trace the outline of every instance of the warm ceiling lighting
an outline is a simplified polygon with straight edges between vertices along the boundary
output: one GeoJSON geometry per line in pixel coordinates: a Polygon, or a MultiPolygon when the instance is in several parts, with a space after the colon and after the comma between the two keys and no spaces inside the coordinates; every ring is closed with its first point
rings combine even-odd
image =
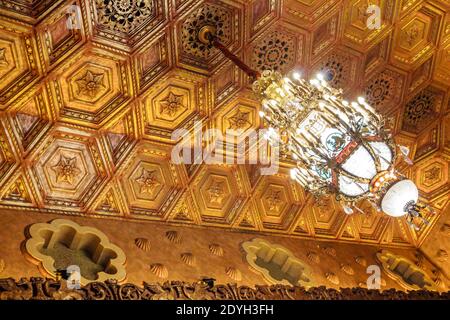
{"type": "Polygon", "coordinates": [[[291,76],[285,77],[274,71],[264,71],[261,75],[252,70],[224,47],[214,35],[213,29],[207,26],[200,31],[200,40],[208,43],[216,47],[254,79],[253,90],[263,106],[260,115],[270,125],[268,140],[275,143],[285,149],[298,164],[291,172],[292,178],[317,197],[334,194],[343,207],[345,212],[349,214],[355,209],[361,211],[355,204],[362,199],[368,200],[374,207],[390,216],[399,217],[405,216],[410,226],[418,230],[420,225],[429,223],[422,214],[425,207],[432,212],[431,208],[418,202],[418,190],[414,183],[395,169],[399,156],[409,163],[408,148],[396,145],[389,131],[385,127],[384,119],[361,97],[350,103],[343,99],[342,92],[329,86],[321,74],[309,81],[303,80],[299,74],[294,72],[291,76]]]}

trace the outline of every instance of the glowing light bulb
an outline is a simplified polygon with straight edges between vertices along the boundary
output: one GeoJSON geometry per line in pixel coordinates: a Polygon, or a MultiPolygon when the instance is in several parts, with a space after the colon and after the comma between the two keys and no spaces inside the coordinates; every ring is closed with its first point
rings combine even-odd
{"type": "Polygon", "coordinates": [[[295,179],[296,177],[296,169],[294,168],[295,169],[291,169],[290,172],[291,179],[295,179]]]}
{"type": "Polygon", "coordinates": [[[365,102],[365,101],[364,97],[361,97],[361,96],[357,98],[357,100],[360,104],[364,104],[365,102]]]}
{"type": "Polygon", "coordinates": [[[318,73],[316,76],[316,77],[319,81],[323,81],[324,79],[324,77],[322,73],[318,73]]]}
{"type": "Polygon", "coordinates": [[[264,117],[265,113],[263,111],[259,111],[259,115],[260,117],[264,117]]]}
{"type": "Polygon", "coordinates": [[[293,78],[296,80],[300,80],[301,76],[299,72],[294,72],[293,74],[293,78]]]}

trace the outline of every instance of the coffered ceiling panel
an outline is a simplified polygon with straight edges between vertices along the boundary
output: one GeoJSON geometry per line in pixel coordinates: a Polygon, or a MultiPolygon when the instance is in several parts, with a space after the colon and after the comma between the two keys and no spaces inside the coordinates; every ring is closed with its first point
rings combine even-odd
{"type": "MultiPolygon", "coordinates": [[[[94,218],[113,216],[120,219],[145,220],[272,233],[295,237],[388,244],[394,246],[420,246],[449,204],[450,126],[449,82],[450,76],[450,6],[448,1],[428,0],[331,0],[204,0],[57,0],[35,1],[0,1],[0,192],[0,207],[25,210],[84,215],[94,218]],[[249,130],[265,127],[258,116],[260,105],[252,93],[250,79],[217,50],[198,41],[197,35],[207,23],[214,26],[222,43],[237,56],[257,70],[274,69],[286,73],[294,69],[309,77],[321,71],[332,85],[343,89],[348,100],[362,95],[384,115],[398,143],[409,146],[414,165],[401,167],[402,172],[418,184],[422,200],[435,208],[438,214],[429,216],[430,224],[419,231],[411,230],[403,219],[392,219],[363,202],[359,205],[363,213],[346,215],[333,199],[316,200],[289,179],[288,171],[294,164],[281,153],[278,173],[266,176],[260,173],[261,164],[213,164],[197,163],[175,164],[171,161],[174,133],[192,134],[195,122],[200,122],[199,129],[218,129],[200,145],[209,148],[227,133],[242,139],[249,130]],[[380,28],[368,25],[371,5],[379,6],[381,15],[380,28]]],[[[240,151],[234,148],[214,151],[235,160],[240,151]]]]}

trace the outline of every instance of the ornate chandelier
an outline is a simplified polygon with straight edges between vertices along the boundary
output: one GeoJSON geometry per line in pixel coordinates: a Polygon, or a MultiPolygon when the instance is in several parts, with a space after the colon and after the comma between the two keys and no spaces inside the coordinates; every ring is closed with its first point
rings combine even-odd
{"type": "Polygon", "coordinates": [[[199,31],[199,40],[220,50],[239,67],[255,80],[253,84],[253,91],[261,102],[262,108],[260,115],[269,126],[268,141],[278,145],[296,161],[297,165],[291,172],[291,177],[317,198],[333,193],[347,214],[353,213],[354,209],[363,213],[357,206],[358,201],[366,199],[379,211],[393,217],[405,216],[409,225],[417,230],[424,224],[429,224],[424,215],[425,210],[433,211],[429,206],[419,203],[418,190],[414,183],[395,169],[400,158],[412,165],[408,155],[409,151],[407,147],[396,145],[389,131],[385,126],[384,119],[361,97],[350,103],[343,99],[341,90],[330,87],[320,74],[314,79],[306,81],[297,73],[284,77],[277,72],[267,70],[260,74],[252,70],[224,47],[214,35],[214,27],[206,26],[199,31]]]}

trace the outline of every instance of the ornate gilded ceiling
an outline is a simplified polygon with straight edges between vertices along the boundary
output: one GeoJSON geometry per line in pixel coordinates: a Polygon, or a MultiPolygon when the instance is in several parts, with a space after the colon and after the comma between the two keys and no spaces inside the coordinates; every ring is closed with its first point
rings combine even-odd
{"type": "Polygon", "coordinates": [[[203,1],[191,0],[18,0],[0,1],[0,203],[2,207],[90,216],[159,221],[163,223],[201,225],[280,234],[295,237],[310,237],[405,246],[421,244],[448,203],[450,192],[449,166],[450,154],[450,2],[443,0],[384,1],[242,0],[203,1]],[[398,142],[410,147],[415,164],[401,169],[419,185],[422,199],[436,207],[438,215],[430,217],[431,225],[419,232],[412,231],[402,219],[390,219],[363,203],[360,207],[368,214],[348,216],[330,199],[316,205],[310,196],[288,178],[288,171],[292,164],[282,156],[280,172],[271,176],[260,176],[258,165],[176,165],[170,162],[173,131],[182,128],[192,130],[195,121],[202,121],[203,129],[214,128],[219,130],[260,128],[259,106],[251,92],[249,80],[218,51],[199,42],[195,34],[204,24],[214,24],[221,42],[256,70],[275,69],[284,72],[297,68],[307,77],[321,71],[332,85],[343,88],[347,97],[366,96],[368,101],[389,118],[398,142]],[[378,5],[383,16],[379,29],[368,29],[366,8],[372,4],[378,5]]]}

